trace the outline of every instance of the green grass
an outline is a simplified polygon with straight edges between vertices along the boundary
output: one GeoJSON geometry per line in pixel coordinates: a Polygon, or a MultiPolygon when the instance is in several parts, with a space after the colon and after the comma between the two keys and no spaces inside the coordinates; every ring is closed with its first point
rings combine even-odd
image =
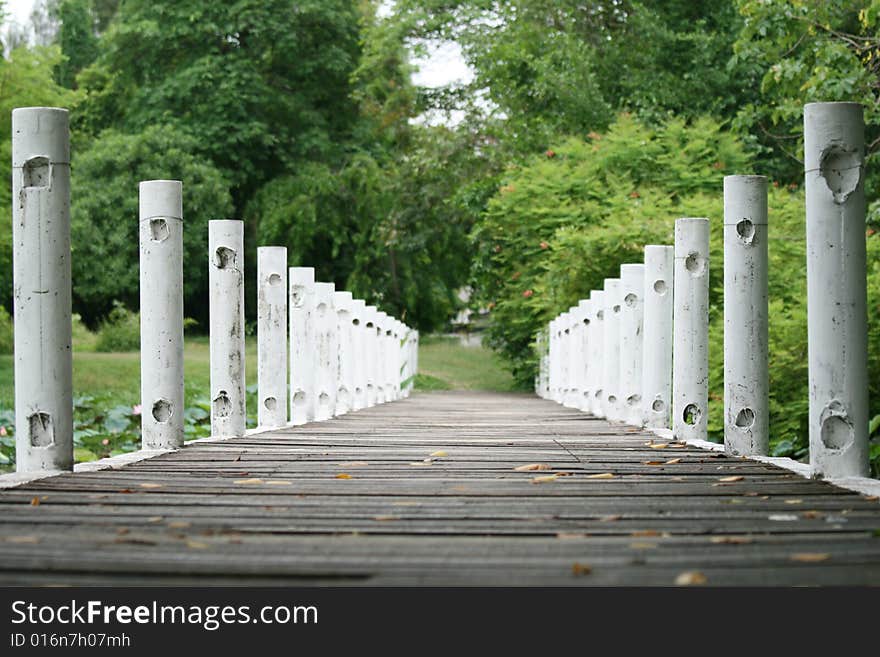
{"type": "Polygon", "coordinates": [[[422,390],[442,390],[446,389],[469,390],[509,391],[518,389],[511,375],[503,368],[501,359],[489,349],[481,346],[465,346],[456,338],[426,336],[421,339],[419,353],[419,374],[416,380],[416,388],[422,390]]]}

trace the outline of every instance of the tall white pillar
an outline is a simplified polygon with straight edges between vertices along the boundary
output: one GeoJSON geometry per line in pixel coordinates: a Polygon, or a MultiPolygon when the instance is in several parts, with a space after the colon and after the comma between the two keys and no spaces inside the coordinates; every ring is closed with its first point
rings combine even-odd
{"type": "Polygon", "coordinates": [[[12,188],[14,311],[14,356],[16,439],[16,469],[20,472],[73,469],[73,453],[71,314],[70,175],[68,111],[60,108],[29,107],[14,109],[12,113],[12,188]]]}
{"type": "Polygon", "coordinates": [[[394,378],[393,374],[394,360],[393,318],[385,312],[381,312],[381,324],[382,332],[380,338],[382,345],[381,351],[382,355],[381,362],[381,375],[383,382],[382,388],[383,392],[382,401],[388,402],[393,400],[394,378]]]}
{"type": "Polygon", "coordinates": [[[590,296],[592,312],[592,321],[590,335],[590,355],[592,364],[589,369],[590,377],[590,388],[592,392],[590,403],[590,411],[592,415],[600,418],[604,417],[604,359],[604,318],[605,314],[604,305],[604,290],[592,290],[590,296]]]}
{"type": "Polygon", "coordinates": [[[246,425],[245,369],[244,310],[244,239],[243,222],[239,220],[211,220],[209,224],[209,265],[210,361],[210,377],[212,405],[211,423],[213,436],[218,437],[244,436],[246,425]]]}
{"type": "Polygon", "coordinates": [[[673,404],[673,433],[677,440],[695,439],[706,440],[708,415],[708,319],[709,279],[709,220],[704,218],[680,218],[675,222],[674,289],[673,404]]]}
{"type": "Polygon", "coordinates": [[[334,284],[330,283],[316,282],[315,287],[315,308],[313,319],[315,335],[316,363],[316,399],[315,420],[320,421],[332,418],[336,407],[337,381],[337,367],[338,349],[336,332],[337,324],[337,315],[333,304],[334,284]]]}
{"type": "Polygon", "coordinates": [[[593,392],[591,377],[593,363],[591,350],[592,342],[592,329],[594,325],[593,318],[592,305],[589,299],[579,300],[578,307],[580,322],[580,352],[581,356],[578,368],[579,384],[580,392],[576,406],[580,411],[589,412],[591,408],[591,400],[593,392]]]}
{"type": "Polygon", "coordinates": [[[643,264],[625,264],[620,267],[621,291],[621,304],[620,327],[621,345],[620,349],[621,369],[620,399],[622,420],[631,425],[642,426],[643,420],[642,404],[643,330],[644,302],[644,274],[645,268],[643,264]]]}
{"type": "Polygon", "coordinates": [[[724,439],[726,451],[734,455],[766,455],[769,449],[768,318],[768,244],[767,179],[763,176],[744,176],[724,177],[724,439]]]}
{"type": "Polygon", "coordinates": [[[257,248],[258,264],[257,280],[258,290],[257,327],[258,377],[258,426],[265,428],[275,428],[285,426],[288,418],[288,375],[287,368],[288,316],[287,247],[267,246],[257,248]]]}
{"type": "Polygon", "coordinates": [[[380,402],[380,392],[381,382],[378,376],[378,366],[380,362],[379,344],[378,312],[375,306],[365,306],[365,350],[364,348],[366,371],[366,407],[371,407],[380,402]]]}
{"type": "Polygon", "coordinates": [[[182,182],[167,180],[141,181],[139,188],[140,301],[141,383],[141,421],[143,449],[174,449],[184,446],[184,425],[183,258],[182,182]]]}
{"type": "Polygon", "coordinates": [[[290,377],[290,422],[295,425],[307,424],[315,419],[316,403],[316,360],[313,318],[315,303],[315,273],[313,267],[293,267],[289,269],[290,377]]]}
{"type": "Polygon", "coordinates": [[[367,343],[366,334],[366,302],[360,299],[354,299],[352,305],[352,315],[351,319],[352,329],[352,349],[351,353],[354,383],[353,396],[353,410],[359,410],[367,406],[367,360],[366,347],[367,343]]]}
{"type": "Polygon", "coordinates": [[[642,400],[645,426],[653,428],[669,428],[672,394],[673,326],[673,284],[674,250],[673,246],[649,245],[644,248],[645,275],[644,280],[644,302],[643,375],[642,400]]]}
{"type": "Polygon", "coordinates": [[[352,324],[353,312],[353,300],[351,292],[339,291],[334,293],[334,305],[337,315],[337,374],[336,415],[342,415],[353,410],[354,400],[355,376],[354,369],[355,351],[354,328],[352,324]]]}
{"type": "Polygon", "coordinates": [[[567,312],[567,321],[565,326],[567,347],[566,392],[563,402],[566,407],[579,408],[582,381],[580,375],[584,360],[582,349],[582,315],[579,306],[571,306],[567,312]]]}
{"type": "Polygon", "coordinates": [[[868,407],[866,259],[864,165],[865,150],[863,108],[858,103],[814,103],[804,106],[804,125],[807,267],[810,463],[815,474],[827,477],[868,475],[868,407]]]}
{"type": "Polygon", "coordinates": [[[614,421],[621,421],[621,417],[619,397],[621,393],[620,386],[620,324],[621,310],[620,279],[605,279],[603,299],[604,303],[604,336],[603,345],[605,356],[603,365],[604,377],[603,387],[604,401],[604,415],[607,420],[614,421]]]}

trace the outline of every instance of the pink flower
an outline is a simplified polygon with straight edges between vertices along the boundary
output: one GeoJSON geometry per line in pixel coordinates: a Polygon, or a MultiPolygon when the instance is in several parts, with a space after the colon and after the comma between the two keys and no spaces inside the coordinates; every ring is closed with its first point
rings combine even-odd
{"type": "Polygon", "coordinates": [[[532,296],[533,296],[533,291],[530,289],[526,289],[522,294],[523,297],[528,298],[532,296]]]}
{"type": "Polygon", "coordinates": [[[0,436],[7,436],[8,434],[7,430],[5,426],[0,425],[0,436]]]}
{"type": "Polygon", "coordinates": [[[106,445],[105,446],[109,445],[109,439],[106,439],[106,438],[101,441],[102,445],[106,445]]]}
{"type": "Polygon", "coordinates": [[[132,407],[132,414],[136,416],[141,415],[142,409],[142,405],[138,404],[132,407]]]}

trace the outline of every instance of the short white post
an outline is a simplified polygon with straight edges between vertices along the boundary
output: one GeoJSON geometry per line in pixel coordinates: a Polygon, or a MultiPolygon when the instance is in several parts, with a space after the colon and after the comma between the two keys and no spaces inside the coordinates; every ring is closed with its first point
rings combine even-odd
{"type": "Polygon", "coordinates": [[[315,351],[317,359],[316,374],[316,398],[315,421],[322,421],[332,418],[336,408],[338,347],[336,334],[337,316],[333,303],[335,287],[332,283],[315,282],[315,309],[313,317],[315,336],[315,351]]]}
{"type": "Polygon", "coordinates": [[[579,306],[572,306],[567,312],[567,319],[565,328],[567,345],[566,391],[563,403],[566,407],[579,408],[582,380],[580,376],[583,364],[582,339],[582,315],[579,306]]]}
{"type": "Polygon", "coordinates": [[[763,176],[738,175],[724,177],[724,439],[726,451],[733,455],[767,455],[769,446],[768,323],[768,242],[767,179],[763,176]]]}
{"type": "Polygon", "coordinates": [[[239,220],[211,220],[209,224],[209,265],[210,363],[210,378],[212,405],[211,423],[213,436],[218,437],[244,436],[246,425],[244,306],[244,239],[243,222],[239,220]]]}
{"type": "Polygon", "coordinates": [[[557,319],[553,318],[548,324],[548,400],[557,401],[558,373],[557,363],[558,359],[558,340],[557,319]]]}
{"type": "Polygon", "coordinates": [[[414,389],[415,379],[419,371],[418,367],[419,357],[419,331],[414,329],[413,330],[413,348],[412,352],[413,356],[412,365],[412,370],[413,378],[410,384],[410,390],[414,389]]]}
{"type": "Polygon", "coordinates": [[[403,398],[403,387],[402,383],[406,376],[407,359],[406,358],[406,336],[407,328],[403,322],[395,319],[395,340],[396,370],[394,396],[395,400],[403,398]]]}
{"type": "Polygon", "coordinates": [[[184,446],[184,428],[183,253],[182,182],[167,180],[142,181],[139,186],[140,300],[141,385],[142,449],[174,449],[184,446]]]}
{"type": "Polygon", "coordinates": [[[263,428],[275,428],[285,426],[288,416],[288,377],[287,366],[288,316],[287,247],[267,246],[257,248],[258,264],[257,280],[258,290],[257,331],[258,374],[258,425],[263,428]]]}
{"type": "Polygon", "coordinates": [[[673,284],[674,250],[673,246],[657,245],[647,245],[644,250],[645,275],[644,280],[645,298],[644,307],[643,375],[642,399],[645,427],[669,429],[669,422],[672,396],[673,323],[673,284]]]}
{"type": "Polygon", "coordinates": [[[642,375],[643,355],[644,279],[645,268],[643,264],[625,264],[620,267],[621,277],[621,295],[622,299],[620,323],[621,347],[620,346],[621,370],[620,400],[622,420],[631,425],[642,426],[643,421],[642,402],[642,393],[643,379],[642,375]]]}
{"type": "Polygon", "coordinates": [[[12,113],[12,196],[13,234],[15,415],[16,433],[16,471],[72,470],[73,458],[71,299],[70,189],[68,111],[60,108],[29,107],[14,109],[12,113]]]}
{"type": "Polygon", "coordinates": [[[704,218],[680,218],[675,222],[674,292],[673,403],[673,434],[677,440],[707,439],[708,405],[708,315],[709,283],[709,220],[704,218]]]}
{"type": "Polygon", "coordinates": [[[383,391],[382,401],[388,402],[393,400],[394,377],[393,376],[394,363],[393,334],[393,318],[385,312],[381,312],[381,325],[382,331],[380,338],[382,345],[381,351],[382,355],[380,371],[383,383],[382,389],[383,391]]]}
{"type": "Polygon", "coordinates": [[[313,320],[315,301],[315,273],[313,267],[291,267],[289,271],[290,375],[290,417],[292,425],[302,425],[315,420],[316,398],[315,392],[316,362],[313,320]]]}
{"type": "Polygon", "coordinates": [[[375,306],[365,306],[365,346],[364,350],[366,378],[366,407],[372,407],[380,402],[380,388],[381,384],[377,372],[380,359],[379,346],[378,311],[375,306]]]}
{"type": "Polygon", "coordinates": [[[365,300],[355,299],[352,303],[351,328],[351,354],[354,385],[352,401],[352,410],[359,410],[365,408],[367,404],[367,356],[366,351],[367,347],[366,328],[365,330],[366,305],[365,300]]]}
{"type": "Polygon", "coordinates": [[[593,364],[591,349],[592,345],[592,329],[594,325],[593,319],[592,304],[589,298],[578,302],[578,309],[580,320],[580,359],[578,370],[580,382],[579,386],[580,392],[576,405],[579,410],[586,412],[590,411],[593,391],[591,379],[593,364]]]}
{"type": "Polygon", "coordinates": [[[334,295],[334,305],[337,315],[337,390],[335,415],[342,415],[353,410],[353,403],[355,383],[354,366],[355,355],[354,346],[354,328],[352,324],[353,308],[353,300],[351,292],[337,291],[334,295]]]}
{"type": "Polygon", "coordinates": [[[813,103],[805,106],[804,126],[807,268],[810,463],[815,474],[826,477],[867,476],[869,472],[868,453],[868,407],[866,259],[864,165],[865,150],[863,108],[858,103],[813,103]]]}
{"type": "Polygon", "coordinates": [[[600,290],[591,290],[590,299],[592,314],[592,321],[590,327],[590,355],[591,365],[589,369],[591,396],[589,409],[591,414],[600,418],[604,417],[604,400],[603,393],[604,371],[604,292],[600,290]]]}
{"type": "Polygon", "coordinates": [[[604,336],[603,345],[605,356],[603,364],[604,378],[603,384],[604,404],[604,417],[610,421],[619,421],[621,417],[619,405],[620,385],[620,318],[621,314],[620,279],[605,279],[603,299],[604,305],[604,336]]]}

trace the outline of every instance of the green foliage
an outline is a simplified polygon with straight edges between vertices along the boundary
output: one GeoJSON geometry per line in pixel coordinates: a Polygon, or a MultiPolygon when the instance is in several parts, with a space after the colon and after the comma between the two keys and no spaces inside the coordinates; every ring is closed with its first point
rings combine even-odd
{"type": "Polygon", "coordinates": [[[6,310],[4,306],[0,305],[0,354],[13,354],[13,325],[12,320],[9,314],[6,310]]]}
{"type": "Polygon", "coordinates": [[[193,140],[167,126],[154,126],[134,136],[109,131],[93,142],[90,148],[75,159],[72,168],[72,260],[74,305],[88,325],[94,326],[110,309],[114,298],[130,308],[137,308],[139,295],[138,183],[143,180],[166,179],[183,180],[184,234],[184,300],[187,314],[202,320],[207,316],[207,268],[204,264],[206,257],[207,225],[208,219],[230,216],[232,203],[228,191],[228,184],[217,169],[196,155],[197,146],[193,140]]]}
{"type": "Polygon", "coordinates": [[[140,350],[140,330],[139,315],[130,311],[122,303],[116,302],[112,310],[100,326],[94,351],[101,352],[126,352],[140,350]]]}
{"type": "Polygon", "coordinates": [[[76,88],[75,77],[80,70],[94,61],[98,54],[98,41],[93,31],[94,27],[94,22],[90,8],[91,0],[63,0],[58,7],[58,13],[60,21],[58,40],[64,59],[56,68],[56,78],[59,85],[69,88],[76,88]]]}

